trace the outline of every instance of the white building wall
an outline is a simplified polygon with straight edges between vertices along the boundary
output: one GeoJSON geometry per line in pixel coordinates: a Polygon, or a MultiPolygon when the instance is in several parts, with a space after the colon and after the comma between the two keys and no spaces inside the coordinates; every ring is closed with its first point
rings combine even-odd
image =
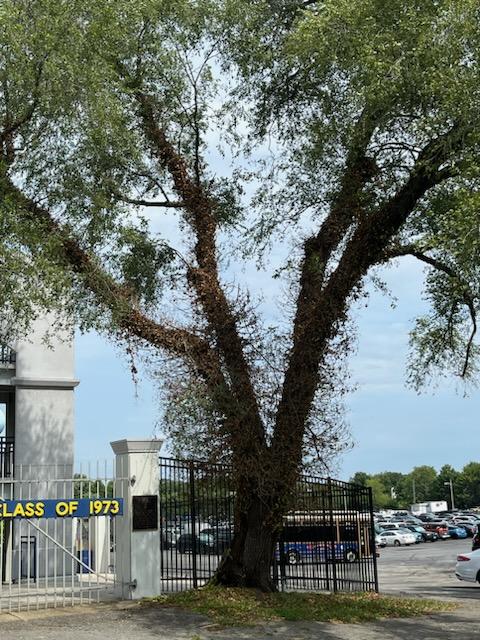
{"type": "MultiPolygon", "coordinates": [[[[74,390],[78,383],[75,377],[73,340],[66,335],[50,337],[48,345],[45,341],[45,336],[51,326],[51,319],[44,317],[36,321],[31,334],[27,339],[19,341],[15,346],[17,356],[16,361],[15,377],[10,382],[15,388],[15,466],[26,465],[44,466],[57,465],[64,465],[68,466],[63,477],[71,477],[74,457],[74,390]]],[[[46,468],[45,473],[49,476],[46,468]]]]}
{"type": "MultiPolygon", "coordinates": [[[[15,371],[8,371],[11,377],[3,376],[14,394],[14,474],[13,497],[20,499],[32,498],[57,499],[72,495],[71,480],[73,476],[74,452],[74,390],[79,382],[75,379],[73,339],[67,335],[47,335],[52,326],[52,318],[44,316],[36,321],[29,336],[12,345],[16,352],[15,371]]],[[[63,571],[64,558],[61,552],[56,557],[47,553],[48,540],[34,530],[28,530],[31,551],[36,558],[38,578],[63,571]]],[[[11,577],[18,580],[20,572],[25,570],[24,559],[20,559],[22,528],[14,523],[11,543],[13,548],[11,577]]],[[[63,536],[67,543],[72,535],[72,522],[65,522],[63,536]]],[[[56,533],[56,523],[53,519],[45,525],[45,529],[53,538],[56,533]]],[[[66,573],[71,569],[72,563],[66,562],[66,573]]]]}

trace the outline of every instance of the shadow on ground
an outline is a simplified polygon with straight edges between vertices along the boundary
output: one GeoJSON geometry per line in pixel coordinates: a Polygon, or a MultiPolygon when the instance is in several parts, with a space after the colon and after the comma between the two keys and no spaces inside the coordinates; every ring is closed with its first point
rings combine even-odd
{"type": "MultiPolygon", "coordinates": [[[[399,620],[387,620],[360,625],[303,622],[291,623],[280,622],[252,628],[219,629],[204,617],[172,609],[131,606],[104,606],[85,610],[80,614],[74,610],[69,614],[63,610],[56,614],[23,620],[5,619],[0,620],[1,640],[103,640],[107,637],[116,640],[297,640],[396,640],[459,640],[476,640],[480,637],[478,607],[472,600],[459,600],[461,607],[453,613],[399,620]]],[[[468,588],[459,586],[459,590],[469,592],[468,588]]]]}

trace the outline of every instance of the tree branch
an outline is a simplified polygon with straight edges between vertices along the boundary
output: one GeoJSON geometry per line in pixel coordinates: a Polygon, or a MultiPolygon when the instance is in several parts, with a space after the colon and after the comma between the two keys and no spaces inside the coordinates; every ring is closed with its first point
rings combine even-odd
{"type": "Polygon", "coordinates": [[[466,301],[467,307],[468,307],[472,323],[472,328],[467,344],[465,356],[464,360],[464,364],[461,375],[462,378],[465,378],[467,373],[473,347],[474,341],[477,331],[477,316],[475,306],[471,299],[466,301]]]}
{"type": "Polygon", "coordinates": [[[436,257],[430,256],[424,253],[425,249],[421,252],[416,245],[402,245],[393,247],[385,252],[385,260],[410,255],[439,271],[444,273],[460,285],[462,296],[462,302],[468,309],[472,324],[472,329],[468,339],[464,359],[462,370],[460,377],[465,378],[468,371],[474,341],[477,331],[477,315],[475,303],[476,297],[472,292],[470,287],[460,275],[456,272],[454,268],[436,257]]]}
{"type": "Polygon", "coordinates": [[[215,214],[216,203],[212,200],[201,182],[191,178],[186,161],[175,149],[168,139],[165,132],[156,122],[154,100],[137,86],[134,90],[147,139],[162,169],[166,168],[171,175],[174,189],[182,202],[187,219],[196,237],[195,252],[198,267],[189,269],[188,277],[206,317],[210,329],[216,337],[218,346],[226,366],[231,384],[231,388],[236,395],[236,409],[239,414],[231,436],[237,441],[233,449],[236,453],[235,466],[240,467],[250,454],[265,446],[265,433],[260,414],[257,398],[253,387],[250,368],[246,359],[235,315],[228,301],[219,279],[216,244],[217,221],[215,214]]]}
{"type": "Polygon", "coordinates": [[[373,169],[370,159],[366,157],[366,150],[377,125],[380,114],[373,109],[365,108],[357,121],[339,190],[328,214],[316,236],[311,237],[304,243],[304,256],[300,278],[300,285],[293,330],[293,344],[290,354],[283,386],[282,397],[278,407],[273,447],[285,449],[283,453],[276,452],[272,455],[289,455],[300,460],[302,439],[298,437],[298,430],[303,430],[317,384],[320,353],[318,346],[322,330],[318,321],[319,307],[331,304],[323,293],[328,262],[355,221],[361,219],[364,214],[359,195],[366,183],[372,176],[373,169]],[[306,385],[300,384],[301,379],[306,380],[306,385]]]}
{"type": "MultiPolygon", "coordinates": [[[[408,180],[384,206],[358,219],[358,223],[340,258],[338,265],[320,291],[312,289],[312,280],[305,271],[305,264],[302,273],[302,281],[308,285],[312,294],[309,298],[299,297],[295,322],[293,342],[285,375],[281,401],[278,408],[272,446],[274,459],[285,463],[278,466],[282,469],[288,468],[287,458],[293,456],[299,463],[301,454],[299,444],[317,387],[319,365],[329,342],[336,334],[339,324],[345,317],[347,300],[370,267],[378,262],[386,246],[403,225],[418,203],[428,190],[449,177],[450,172],[442,167],[450,155],[451,150],[460,147],[462,143],[461,131],[455,125],[451,131],[427,144],[419,155],[408,180]]],[[[336,217],[340,225],[343,230],[353,214],[349,211],[327,217],[328,224],[332,224],[336,217]]],[[[359,206],[354,197],[351,203],[354,212],[359,206]]],[[[358,195],[360,190],[353,188],[352,195],[358,195]]],[[[332,237],[336,239],[338,232],[333,228],[332,237]]],[[[307,290],[302,287],[301,296],[307,290]]],[[[326,265],[320,264],[320,270],[326,265]]],[[[321,284],[316,277],[317,285],[321,284]]]]}
{"type": "Polygon", "coordinates": [[[25,109],[24,113],[18,116],[15,120],[11,120],[8,114],[8,104],[6,105],[7,109],[7,114],[4,121],[2,130],[0,133],[0,145],[3,149],[3,155],[9,165],[13,162],[15,151],[13,147],[15,134],[20,128],[31,120],[35,112],[39,102],[39,87],[43,73],[45,58],[37,64],[35,74],[34,85],[32,93],[33,98],[25,109]]]}
{"type": "Polygon", "coordinates": [[[132,204],[138,206],[152,207],[173,208],[179,209],[184,207],[186,205],[182,202],[174,201],[150,201],[142,199],[137,199],[119,196],[119,200],[128,204],[132,204]]]}
{"type": "Polygon", "coordinates": [[[124,286],[115,281],[113,277],[102,268],[98,261],[85,251],[67,229],[54,219],[50,212],[23,194],[8,178],[4,178],[0,186],[4,196],[13,198],[17,206],[17,213],[31,224],[41,227],[46,234],[53,235],[58,242],[56,257],[60,263],[68,265],[72,272],[80,276],[85,287],[93,293],[98,303],[107,309],[115,316],[120,332],[134,336],[148,344],[166,351],[171,354],[191,361],[199,374],[211,385],[216,386],[222,382],[221,368],[216,354],[204,339],[185,329],[165,326],[159,324],[150,319],[135,307],[130,291],[124,286]]]}

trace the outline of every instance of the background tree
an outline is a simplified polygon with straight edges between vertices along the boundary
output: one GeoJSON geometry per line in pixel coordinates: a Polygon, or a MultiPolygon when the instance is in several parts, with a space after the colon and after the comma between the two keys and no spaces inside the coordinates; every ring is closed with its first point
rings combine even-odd
{"type": "Polygon", "coordinates": [[[368,486],[368,480],[372,477],[368,474],[364,472],[357,472],[350,478],[350,482],[357,484],[361,486],[368,486]]]}
{"type": "Polygon", "coordinates": [[[455,508],[460,509],[466,509],[480,506],[480,495],[478,489],[480,485],[480,462],[470,462],[461,470],[457,470],[449,464],[443,465],[438,474],[432,466],[422,466],[416,467],[408,474],[387,471],[370,475],[363,472],[356,472],[349,481],[365,486],[371,486],[374,490],[374,500],[377,508],[409,509],[414,500],[413,493],[415,485],[416,502],[445,501],[451,509],[451,495],[449,483],[453,482],[455,508]],[[396,499],[387,501],[386,496],[391,494],[391,487],[395,489],[396,499]]]}
{"type": "Polygon", "coordinates": [[[406,476],[406,482],[407,496],[409,490],[409,499],[412,502],[423,502],[433,500],[436,492],[436,485],[437,473],[435,469],[430,466],[425,465],[416,467],[406,476]]]}
{"type": "MultiPolygon", "coordinates": [[[[476,507],[480,506],[480,463],[476,462],[471,462],[464,466],[461,472],[458,476],[454,485],[454,490],[456,498],[456,507],[476,507]]],[[[448,491],[449,491],[449,487],[445,487],[448,491]]]]}
{"type": "MultiPolygon", "coordinates": [[[[460,474],[449,464],[442,466],[436,478],[434,489],[434,499],[439,500],[445,500],[451,509],[451,499],[450,486],[445,485],[452,480],[454,487],[454,491],[459,489],[458,479],[460,474]]],[[[473,506],[473,502],[464,503],[463,496],[457,495],[455,498],[455,504],[456,508],[473,506]]]]}
{"type": "MultiPolygon", "coordinates": [[[[5,0],[1,8],[0,99],[0,187],[4,266],[37,274],[33,281],[23,278],[26,296],[39,279],[48,292],[58,289],[61,306],[80,322],[128,341],[129,351],[148,349],[164,372],[172,363],[208,396],[210,427],[227,443],[236,491],[234,540],[216,575],[219,583],[271,589],[270,564],[283,515],[290,507],[309,439],[323,454],[338,449],[337,412],[330,409],[332,394],[344,388],[337,364],[351,347],[350,311],[363,296],[365,279],[389,262],[410,254],[425,263],[431,313],[418,321],[412,339],[419,353],[411,368],[413,385],[434,373],[452,371],[463,378],[475,376],[478,261],[479,44],[478,3],[474,0],[431,2],[364,0],[285,1],[281,2],[130,0],[5,0]],[[226,239],[247,257],[268,261],[268,248],[287,235],[293,244],[281,274],[291,291],[287,329],[268,329],[246,293],[228,285],[224,263],[226,239]],[[245,170],[217,176],[210,165],[213,143],[220,135],[240,152],[262,157],[263,167],[250,167],[260,189],[251,201],[244,197],[245,170]],[[172,246],[161,233],[160,209],[177,215],[183,241],[172,246]]],[[[26,324],[40,301],[11,296],[12,278],[4,274],[0,300],[13,300],[26,324]]]]}
{"type": "Polygon", "coordinates": [[[382,482],[376,477],[371,477],[365,482],[367,482],[366,486],[371,487],[372,491],[373,501],[373,505],[375,509],[379,510],[391,507],[393,501],[389,491],[387,492],[384,487],[382,482]]]}
{"type": "Polygon", "coordinates": [[[386,471],[375,475],[383,485],[386,492],[393,497],[392,501],[392,505],[396,505],[399,507],[405,504],[406,492],[406,486],[404,474],[397,472],[388,472],[386,471]]]}

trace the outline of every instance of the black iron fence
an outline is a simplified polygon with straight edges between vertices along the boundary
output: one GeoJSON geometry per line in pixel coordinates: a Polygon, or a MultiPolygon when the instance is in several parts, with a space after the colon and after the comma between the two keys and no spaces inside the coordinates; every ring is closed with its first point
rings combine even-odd
{"type": "Polygon", "coordinates": [[[165,459],[160,459],[160,469],[161,573],[163,589],[167,591],[174,591],[197,587],[206,582],[214,573],[222,554],[229,546],[233,532],[233,508],[234,494],[232,490],[228,471],[221,465],[165,459]]]}
{"type": "Polygon", "coordinates": [[[276,554],[278,558],[279,587],[286,590],[294,589],[340,591],[378,591],[378,583],[371,489],[331,479],[304,477],[298,484],[295,508],[286,515],[276,554]]]}
{"type": "Polygon", "coordinates": [[[4,345],[0,345],[0,364],[5,365],[14,365],[16,361],[16,352],[8,346],[4,345]]]}
{"type": "MultiPolygon", "coordinates": [[[[306,476],[298,483],[294,508],[285,517],[284,526],[272,559],[272,576],[280,590],[377,591],[378,584],[371,489],[353,484],[329,479],[306,476]]],[[[163,591],[179,591],[204,585],[213,575],[224,552],[229,548],[233,535],[233,508],[235,496],[230,479],[229,469],[222,465],[162,458],[160,462],[161,575],[163,591]]]]}
{"type": "Polygon", "coordinates": [[[0,479],[4,478],[8,478],[13,475],[14,463],[14,438],[8,437],[0,437],[0,479]]]}

